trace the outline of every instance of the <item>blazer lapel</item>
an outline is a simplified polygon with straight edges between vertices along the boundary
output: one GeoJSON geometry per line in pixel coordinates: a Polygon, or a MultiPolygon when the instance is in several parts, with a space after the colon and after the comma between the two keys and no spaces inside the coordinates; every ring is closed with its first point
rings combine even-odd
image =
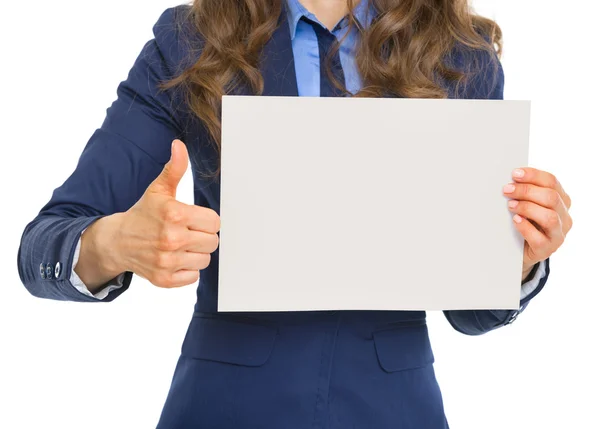
{"type": "Polygon", "coordinates": [[[279,24],[271,38],[264,47],[262,57],[261,63],[259,67],[264,80],[264,90],[262,95],[267,96],[298,96],[298,92],[291,38],[285,7],[283,7],[279,20],[279,24]]]}

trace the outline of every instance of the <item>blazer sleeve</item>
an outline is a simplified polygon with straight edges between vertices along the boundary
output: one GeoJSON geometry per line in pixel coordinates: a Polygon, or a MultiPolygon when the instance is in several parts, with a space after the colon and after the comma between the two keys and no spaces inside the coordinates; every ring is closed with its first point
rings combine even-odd
{"type": "MultiPolygon", "coordinates": [[[[55,189],[49,201],[26,227],[22,235],[18,253],[18,270],[22,283],[31,294],[37,297],[59,300],[99,302],[99,300],[78,291],[70,281],[75,249],[82,231],[99,218],[118,212],[126,211],[140,198],[149,184],[158,175],[169,158],[170,145],[173,139],[182,137],[180,120],[174,113],[175,98],[170,91],[159,91],[158,83],[171,77],[170,59],[177,47],[175,19],[177,8],[171,8],[164,11],[153,27],[153,38],[144,45],[128,74],[127,78],[118,85],[116,99],[107,110],[103,123],[93,133],[82,151],[75,169],[62,185],[55,189]]],[[[112,301],[129,287],[133,274],[129,272],[125,274],[123,286],[109,293],[102,301],[112,301]]]]}
{"type": "MultiPolygon", "coordinates": [[[[444,311],[444,315],[453,328],[459,332],[469,335],[480,335],[514,322],[519,315],[525,310],[529,303],[542,289],[546,284],[550,271],[549,258],[536,265],[529,276],[523,283],[529,286],[537,282],[534,288],[521,298],[519,310],[452,310],[444,311]]],[[[460,66],[471,73],[471,78],[462,96],[463,98],[478,99],[491,99],[502,100],[504,93],[504,70],[498,57],[485,54],[480,51],[470,53],[464,51],[457,56],[460,66]]]]}

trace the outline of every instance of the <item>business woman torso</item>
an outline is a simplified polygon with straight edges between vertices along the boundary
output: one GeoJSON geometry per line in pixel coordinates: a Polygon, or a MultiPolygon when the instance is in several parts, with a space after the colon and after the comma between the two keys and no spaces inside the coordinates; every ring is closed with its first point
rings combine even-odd
{"type": "MultiPolygon", "coordinates": [[[[220,428],[271,429],[329,428],[334,429],[365,428],[389,429],[394,428],[442,429],[447,427],[442,398],[434,371],[434,359],[423,311],[394,312],[346,311],[287,313],[217,313],[218,248],[209,266],[201,272],[196,303],[160,419],[158,429],[220,428]]],[[[186,6],[165,10],[154,27],[154,38],[146,44],[125,81],[118,86],[118,98],[108,110],[105,121],[87,143],[74,173],[54,193],[51,200],[25,231],[19,253],[19,272],[30,293],[46,298],[79,301],[113,301],[130,286],[132,272],[123,273],[118,283],[100,298],[75,288],[72,276],[80,235],[91,223],[108,214],[126,211],[140,198],[150,183],[158,176],[170,156],[170,141],[179,137],[189,148],[194,176],[194,204],[219,211],[219,183],[201,175],[214,166],[215,154],[207,142],[207,131],[200,122],[178,107],[183,102],[175,92],[157,90],[158,83],[171,77],[182,64],[191,64],[187,45],[180,43],[181,29],[175,21],[186,6]]],[[[323,71],[323,51],[335,38],[343,39],[347,19],[330,31],[296,0],[289,0],[276,29],[264,49],[265,54],[260,67],[264,80],[264,96],[334,96],[340,94],[323,71]]],[[[513,322],[519,311],[445,311],[446,317],[456,330],[471,335],[481,334],[513,322]]],[[[352,49],[356,33],[350,33],[342,42],[339,54],[333,61],[333,70],[352,94],[361,87],[352,49]]],[[[503,79],[501,75],[482,72],[459,94],[462,98],[502,98],[503,79]]],[[[543,286],[549,273],[547,262],[533,287],[523,298],[521,312],[543,286]]],[[[369,26],[371,17],[368,10],[358,7],[355,12],[361,25],[369,26]]],[[[458,52],[450,59],[460,68],[467,57],[458,52]]],[[[243,86],[234,93],[251,93],[243,86]]]]}

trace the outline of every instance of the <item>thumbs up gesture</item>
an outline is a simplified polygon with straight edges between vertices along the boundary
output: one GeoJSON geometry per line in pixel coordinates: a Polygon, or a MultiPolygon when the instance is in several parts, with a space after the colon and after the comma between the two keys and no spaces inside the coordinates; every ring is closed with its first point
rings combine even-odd
{"type": "Polygon", "coordinates": [[[176,200],[176,189],[188,166],[188,154],[185,146],[179,139],[172,142],[171,158],[157,178],[151,183],[139,201],[123,214],[120,223],[119,255],[125,271],[132,271],[157,286],[168,288],[187,285],[198,281],[199,271],[209,265],[211,255],[218,247],[218,232],[220,228],[220,219],[217,213],[212,209],[184,204],[176,200]]]}

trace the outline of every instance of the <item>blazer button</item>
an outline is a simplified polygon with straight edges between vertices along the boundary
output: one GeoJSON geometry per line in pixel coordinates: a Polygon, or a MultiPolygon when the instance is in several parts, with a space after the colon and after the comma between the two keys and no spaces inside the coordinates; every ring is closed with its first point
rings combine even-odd
{"type": "Polygon", "coordinates": [[[51,264],[47,264],[46,267],[46,278],[48,279],[52,279],[53,272],[53,268],[51,264]]]}
{"type": "Polygon", "coordinates": [[[512,324],[517,318],[519,316],[520,312],[517,310],[516,312],[515,310],[509,319],[506,323],[508,326],[508,324],[512,324]]]}
{"type": "Polygon", "coordinates": [[[46,267],[44,263],[41,263],[39,268],[40,270],[40,275],[42,279],[45,279],[46,277],[46,267]]]}
{"type": "Polygon", "coordinates": [[[60,275],[61,271],[61,263],[59,262],[57,262],[54,269],[54,277],[58,279],[60,275]]]}

